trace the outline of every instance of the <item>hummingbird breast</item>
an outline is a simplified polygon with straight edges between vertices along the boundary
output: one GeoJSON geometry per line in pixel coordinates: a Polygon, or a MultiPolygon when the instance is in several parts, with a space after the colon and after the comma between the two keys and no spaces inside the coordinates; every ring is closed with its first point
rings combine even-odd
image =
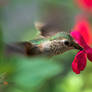
{"type": "Polygon", "coordinates": [[[43,52],[43,53],[47,53],[46,54],[51,56],[60,54],[70,49],[71,48],[67,47],[64,43],[64,40],[52,40],[54,41],[49,41],[45,42],[42,44],[43,52]]]}
{"type": "Polygon", "coordinates": [[[64,40],[54,40],[53,42],[52,40],[50,47],[52,55],[55,55],[60,54],[66,51],[68,47],[67,48],[64,44],[64,40]]]}

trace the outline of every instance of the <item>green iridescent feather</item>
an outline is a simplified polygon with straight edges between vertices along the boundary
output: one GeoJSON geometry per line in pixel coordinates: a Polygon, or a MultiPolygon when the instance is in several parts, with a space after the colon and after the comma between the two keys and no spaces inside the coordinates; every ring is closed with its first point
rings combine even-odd
{"type": "Polygon", "coordinates": [[[46,41],[56,40],[60,38],[63,39],[63,38],[68,39],[72,39],[72,37],[68,34],[70,33],[61,32],[59,33],[56,34],[56,35],[46,38],[42,38],[40,37],[34,40],[31,40],[32,43],[35,44],[39,45],[40,44],[46,41]]]}

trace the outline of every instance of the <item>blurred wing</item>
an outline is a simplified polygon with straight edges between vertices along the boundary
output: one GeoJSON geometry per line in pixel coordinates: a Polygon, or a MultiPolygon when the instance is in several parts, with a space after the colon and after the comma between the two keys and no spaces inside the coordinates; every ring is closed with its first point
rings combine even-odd
{"type": "Polygon", "coordinates": [[[69,32],[69,31],[71,28],[71,22],[72,24],[71,20],[72,18],[70,12],[67,7],[63,6],[59,6],[61,7],[57,6],[53,5],[54,6],[48,5],[47,4],[47,8],[45,5],[45,10],[46,8],[45,12],[46,11],[44,15],[43,13],[41,19],[40,17],[41,21],[40,19],[41,22],[36,22],[35,24],[35,28],[36,26],[37,30],[39,30],[41,35],[45,37],[50,37],[54,35],[59,32],[69,32]]]}
{"type": "Polygon", "coordinates": [[[17,42],[19,43],[15,43],[7,44],[5,46],[5,50],[4,51],[6,56],[14,54],[18,53],[16,54],[28,55],[28,52],[31,51],[29,50],[35,46],[31,43],[29,42],[17,42]]]}
{"type": "Polygon", "coordinates": [[[51,29],[50,26],[49,26],[46,24],[40,22],[36,22],[35,25],[36,29],[40,31],[40,36],[44,38],[44,37],[47,38],[56,34],[58,32],[53,32],[55,31],[51,29]]]}

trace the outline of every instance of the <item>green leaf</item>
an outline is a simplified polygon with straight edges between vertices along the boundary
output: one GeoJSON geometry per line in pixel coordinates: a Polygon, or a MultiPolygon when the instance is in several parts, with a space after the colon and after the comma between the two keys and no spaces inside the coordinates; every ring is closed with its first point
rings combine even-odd
{"type": "Polygon", "coordinates": [[[18,64],[16,72],[16,77],[15,75],[14,81],[15,81],[17,85],[21,86],[23,88],[31,89],[35,87],[40,85],[41,84],[42,84],[48,79],[58,74],[59,72],[60,74],[61,68],[61,67],[57,64],[45,58],[33,58],[29,59],[20,59],[18,64]]]}

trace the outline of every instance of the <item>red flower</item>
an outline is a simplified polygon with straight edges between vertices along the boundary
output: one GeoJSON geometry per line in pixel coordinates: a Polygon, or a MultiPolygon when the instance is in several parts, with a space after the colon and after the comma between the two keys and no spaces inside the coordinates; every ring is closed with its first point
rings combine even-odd
{"type": "Polygon", "coordinates": [[[91,37],[92,39],[91,34],[91,30],[90,25],[86,18],[82,17],[83,16],[78,16],[77,19],[76,23],[73,29],[74,30],[76,30],[80,32],[86,42],[86,43],[90,45],[92,42],[91,37]],[[83,18],[80,18],[81,17],[83,18]]]}
{"type": "Polygon", "coordinates": [[[92,13],[92,0],[76,0],[77,4],[83,9],[89,11],[91,11],[92,13]]]}
{"type": "Polygon", "coordinates": [[[92,48],[90,48],[86,42],[83,37],[80,33],[81,32],[76,31],[72,31],[74,32],[71,32],[71,35],[80,46],[83,47],[83,50],[79,51],[75,57],[74,62],[73,60],[72,66],[73,72],[75,72],[77,74],[81,73],[79,72],[83,70],[84,70],[85,66],[86,66],[87,58],[87,56],[89,60],[92,61],[92,48]]]}

